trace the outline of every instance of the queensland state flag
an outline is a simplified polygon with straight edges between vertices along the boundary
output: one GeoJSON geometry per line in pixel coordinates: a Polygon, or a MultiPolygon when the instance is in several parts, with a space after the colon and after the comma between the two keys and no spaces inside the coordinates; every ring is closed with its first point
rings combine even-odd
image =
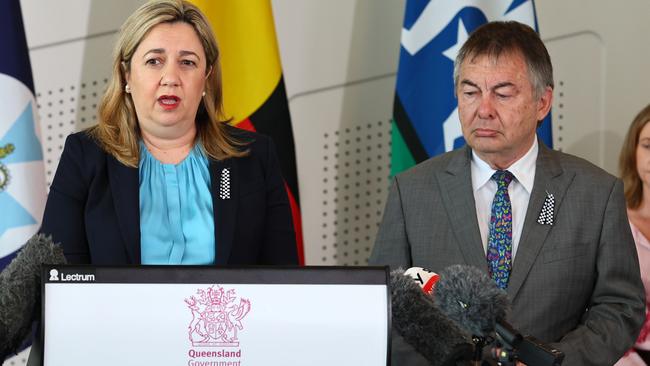
{"type": "Polygon", "coordinates": [[[8,0],[3,2],[0,14],[0,43],[3,49],[3,55],[0,59],[0,271],[15,257],[17,252],[22,246],[39,228],[46,197],[46,190],[44,174],[43,157],[36,120],[34,89],[30,63],[19,0],[8,0]]]}
{"type": "Polygon", "coordinates": [[[281,66],[270,0],[192,0],[207,16],[216,35],[219,44],[222,70],[224,107],[227,114],[232,116],[234,125],[241,128],[262,133],[272,138],[275,143],[291,206],[300,262],[304,265],[304,254],[294,142],[291,122],[281,66]]]}
{"type": "Polygon", "coordinates": [[[29,57],[19,0],[8,0],[3,3],[0,13],[0,43],[4,51],[0,61],[0,270],[14,258],[16,252],[39,228],[46,197],[43,157],[37,125],[33,82],[29,57]]]}
{"type": "MultiPolygon", "coordinates": [[[[537,30],[535,11],[533,0],[407,0],[402,35],[393,115],[392,138],[391,176],[431,157],[452,150],[465,144],[460,125],[454,89],[453,72],[453,63],[460,48],[474,29],[489,21],[512,20],[526,24],[537,30]]],[[[547,146],[552,147],[551,118],[549,114],[537,132],[547,146]]]]}

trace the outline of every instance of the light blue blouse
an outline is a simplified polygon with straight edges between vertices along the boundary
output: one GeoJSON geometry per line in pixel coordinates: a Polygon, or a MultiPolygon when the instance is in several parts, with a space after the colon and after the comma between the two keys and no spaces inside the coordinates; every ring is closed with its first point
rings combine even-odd
{"type": "Polygon", "coordinates": [[[139,180],[141,249],[141,264],[177,264],[200,265],[213,264],[215,259],[215,242],[212,195],[210,189],[209,159],[197,143],[187,157],[178,164],[164,164],[153,157],[142,142],[140,142],[139,180]]]}

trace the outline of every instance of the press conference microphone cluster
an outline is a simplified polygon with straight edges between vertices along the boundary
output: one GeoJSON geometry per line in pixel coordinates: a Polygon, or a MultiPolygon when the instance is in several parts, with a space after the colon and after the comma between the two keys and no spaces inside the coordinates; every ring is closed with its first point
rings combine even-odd
{"type": "Polygon", "coordinates": [[[393,270],[390,275],[392,326],[416,351],[427,359],[432,366],[448,366],[457,365],[457,361],[468,360],[472,358],[474,349],[471,335],[465,331],[450,319],[445,316],[434,304],[432,298],[424,293],[416,283],[401,270],[393,270]]]}
{"type": "Polygon", "coordinates": [[[37,318],[37,312],[40,307],[41,275],[41,265],[46,264],[65,264],[65,259],[62,248],[49,237],[38,233],[29,239],[9,265],[0,272],[0,361],[10,354],[14,353],[30,333],[33,321],[37,318]]]}
{"type": "Polygon", "coordinates": [[[417,284],[421,284],[424,291],[433,297],[435,305],[448,317],[473,335],[483,337],[489,336],[494,333],[497,322],[504,321],[509,310],[509,301],[506,293],[495,286],[494,282],[478,269],[472,266],[454,265],[444,269],[439,275],[422,268],[411,268],[404,273],[413,278],[417,284]],[[426,279],[426,283],[422,283],[421,279],[426,279]]]}
{"type": "Polygon", "coordinates": [[[498,289],[493,281],[482,271],[474,267],[465,265],[454,265],[443,270],[439,275],[423,268],[416,267],[408,269],[405,273],[415,283],[421,287],[423,292],[433,297],[433,302],[441,312],[467,332],[488,342],[492,335],[496,335],[505,349],[511,351],[515,358],[531,366],[560,366],[564,357],[563,353],[548,346],[531,336],[524,336],[505,321],[509,308],[509,302],[505,291],[498,289]]]}

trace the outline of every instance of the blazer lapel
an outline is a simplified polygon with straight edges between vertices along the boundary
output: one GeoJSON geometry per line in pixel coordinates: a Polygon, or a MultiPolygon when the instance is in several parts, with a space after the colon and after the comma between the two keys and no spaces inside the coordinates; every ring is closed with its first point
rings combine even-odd
{"type": "Polygon", "coordinates": [[[470,163],[471,159],[471,149],[467,146],[452,157],[445,171],[438,173],[438,180],[442,195],[442,199],[451,222],[451,226],[462,254],[466,263],[487,272],[487,264],[477,220],[474,197],[472,188],[470,163]]]}
{"type": "Polygon", "coordinates": [[[109,184],[111,188],[118,223],[124,242],[125,247],[132,264],[141,264],[140,229],[139,180],[138,169],[125,166],[109,155],[108,160],[108,166],[109,184]]]}
{"type": "Polygon", "coordinates": [[[238,200],[238,175],[236,159],[228,159],[220,161],[210,160],[210,170],[213,205],[213,211],[215,226],[215,234],[216,256],[215,263],[221,265],[228,264],[228,260],[232,249],[236,217],[236,213],[238,200]]]}
{"type": "Polygon", "coordinates": [[[547,224],[539,224],[537,221],[548,193],[553,194],[555,198],[554,213],[556,215],[562,203],[564,195],[574,176],[563,171],[556,155],[540,141],[534,183],[516,255],[513,264],[513,268],[507,291],[513,300],[526,278],[543,245],[552,226],[547,224]]]}

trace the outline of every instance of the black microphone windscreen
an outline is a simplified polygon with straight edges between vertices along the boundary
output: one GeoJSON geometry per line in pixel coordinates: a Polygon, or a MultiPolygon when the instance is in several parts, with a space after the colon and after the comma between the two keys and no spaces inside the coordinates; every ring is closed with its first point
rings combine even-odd
{"type": "Polygon", "coordinates": [[[8,266],[0,272],[0,361],[9,354],[14,353],[31,331],[32,323],[36,317],[40,302],[40,290],[41,264],[62,264],[66,262],[61,246],[52,242],[51,238],[40,233],[31,237],[8,266]]]}
{"type": "Polygon", "coordinates": [[[421,288],[409,277],[405,276],[403,270],[395,270],[390,273],[392,317],[392,326],[401,336],[433,365],[456,365],[456,360],[472,358],[473,346],[471,336],[446,317],[440,310],[436,308],[431,297],[422,292],[421,288]]]}
{"type": "Polygon", "coordinates": [[[466,265],[453,265],[443,270],[440,274],[440,279],[435,285],[434,302],[446,316],[453,320],[471,334],[484,337],[494,332],[497,321],[504,321],[509,310],[509,302],[506,292],[496,287],[494,281],[487,276],[487,274],[475,267],[466,265]]]}

